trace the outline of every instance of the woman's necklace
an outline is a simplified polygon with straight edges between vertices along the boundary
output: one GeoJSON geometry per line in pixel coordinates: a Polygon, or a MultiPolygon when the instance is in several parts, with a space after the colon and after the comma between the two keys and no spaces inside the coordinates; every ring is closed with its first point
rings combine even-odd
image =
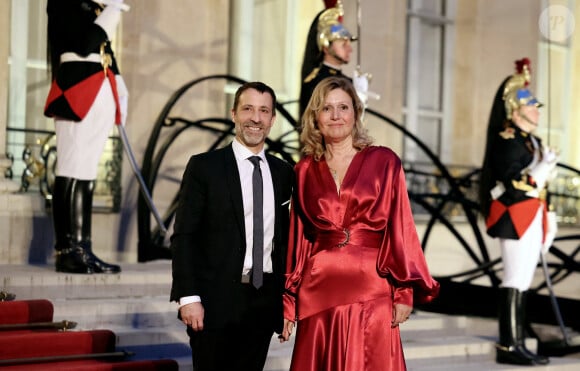
{"type": "Polygon", "coordinates": [[[337,191],[340,196],[340,189],[341,183],[339,178],[338,173],[335,169],[329,167],[329,169],[331,173],[331,175],[335,183],[337,190],[337,191]]]}
{"type": "Polygon", "coordinates": [[[341,174],[343,178],[345,176],[349,166],[352,159],[356,153],[356,151],[351,155],[353,156],[347,156],[344,158],[345,162],[335,162],[335,165],[338,165],[339,168],[343,166],[344,166],[344,169],[340,169],[341,173],[340,175],[338,170],[330,166],[330,164],[328,161],[327,164],[329,169],[336,186],[338,194],[340,195],[340,190],[343,179],[341,179],[341,174]]]}
{"type": "Polygon", "coordinates": [[[332,176],[334,180],[334,181],[338,183],[339,177],[338,179],[338,174],[336,170],[332,168],[329,168],[332,176]]]}

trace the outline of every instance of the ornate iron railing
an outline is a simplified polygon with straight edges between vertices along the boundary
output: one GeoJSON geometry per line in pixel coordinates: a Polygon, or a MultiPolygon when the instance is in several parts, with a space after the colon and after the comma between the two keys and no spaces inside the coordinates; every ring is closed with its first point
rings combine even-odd
{"type": "MultiPolygon", "coordinates": [[[[436,227],[446,229],[453,238],[447,243],[458,245],[471,261],[473,265],[463,270],[435,277],[450,288],[452,284],[463,285],[475,293],[475,280],[487,279],[489,288],[497,289],[500,283],[501,262],[499,258],[492,259],[482,231],[477,196],[479,169],[445,165],[421,140],[402,125],[374,110],[368,109],[367,114],[401,132],[407,140],[412,140],[431,162],[425,164],[413,163],[404,163],[406,172],[409,194],[416,217],[424,227],[422,235],[422,245],[425,250],[431,249],[436,227]],[[467,227],[469,236],[464,232],[467,227]]],[[[206,148],[197,148],[196,153],[216,149],[231,141],[234,125],[229,118],[211,117],[200,119],[190,119],[175,115],[173,109],[184,95],[199,84],[218,80],[240,84],[245,81],[234,76],[226,75],[213,75],[194,80],[184,85],[172,95],[156,120],[143,159],[142,171],[144,179],[152,195],[162,166],[171,145],[188,130],[200,130],[211,134],[212,139],[206,148]]],[[[560,217],[559,224],[580,227],[578,212],[580,208],[580,171],[564,164],[559,164],[560,176],[550,186],[549,193],[560,217]]],[[[152,225],[152,214],[141,194],[138,203],[138,260],[142,262],[162,258],[171,258],[167,238],[161,234],[158,227],[152,225]]],[[[550,252],[550,276],[556,284],[580,271],[578,259],[579,246],[567,252],[557,246],[560,242],[575,243],[580,240],[579,233],[558,236],[550,252]]],[[[293,163],[299,158],[298,150],[296,121],[285,108],[286,103],[277,103],[278,122],[281,116],[290,126],[289,131],[276,138],[268,138],[265,149],[293,163]]],[[[163,214],[164,226],[169,229],[173,219],[179,196],[177,191],[163,214]]],[[[537,292],[547,285],[544,279],[532,291],[537,292]]],[[[442,311],[451,311],[444,305],[439,307],[442,311]]],[[[476,300],[470,310],[477,312],[474,306],[478,305],[476,300]]],[[[172,179],[177,183],[181,179],[172,179]]],[[[481,300],[490,298],[482,296],[481,300]]]]}
{"type": "MultiPolygon", "coordinates": [[[[469,267],[436,277],[442,284],[442,295],[430,308],[439,312],[495,315],[495,309],[490,304],[501,281],[502,264],[499,258],[492,258],[482,231],[477,196],[480,169],[446,165],[421,140],[402,125],[375,110],[367,109],[367,114],[401,132],[406,140],[410,140],[429,159],[428,163],[404,163],[409,193],[415,217],[422,226],[422,246],[426,252],[436,244],[432,243],[437,229],[443,228],[452,237],[446,242],[460,248],[471,263],[469,267]],[[456,301],[457,296],[468,298],[460,303],[456,301]],[[485,287],[474,282],[489,281],[485,287]]],[[[195,130],[206,133],[210,139],[204,148],[194,148],[195,152],[210,151],[229,143],[233,136],[234,123],[227,117],[211,117],[192,119],[176,113],[175,107],[185,94],[203,83],[222,82],[240,84],[246,81],[230,75],[213,75],[187,82],[172,95],[156,119],[145,150],[141,172],[146,185],[152,196],[159,179],[179,184],[180,179],[161,172],[171,148],[185,133],[195,130]]],[[[569,234],[560,233],[549,252],[549,275],[554,285],[573,278],[580,270],[579,252],[580,171],[566,164],[558,164],[559,177],[550,184],[549,197],[557,212],[560,225],[574,227],[569,234]]],[[[9,131],[25,131],[27,139],[34,136],[34,140],[21,144],[21,160],[24,167],[21,176],[22,192],[36,188],[49,200],[56,160],[54,132],[8,128],[9,131]]],[[[168,239],[157,226],[152,225],[152,213],[142,194],[139,194],[137,215],[138,223],[138,262],[171,258],[168,239]]],[[[121,199],[121,144],[117,137],[111,137],[109,154],[102,163],[97,183],[105,186],[101,189],[109,207],[104,210],[118,211],[121,199]]],[[[279,102],[276,106],[278,123],[282,120],[289,128],[278,137],[266,139],[266,151],[293,163],[299,158],[299,145],[297,139],[297,122],[285,107],[292,102],[279,102]]],[[[549,302],[538,293],[547,286],[547,280],[543,279],[533,287],[530,301],[534,303],[530,318],[542,322],[550,322],[549,302]]],[[[580,329],[580,320],[574,315],[580,308],[580,301],[559,298],[567,324],[580,329]]],[[[170,230],[179,198],[177,190],[162,213],[163,226],[170,230]]],[[[13,176],[14,172],[9,168],[8,175],[13,176]]]]}
{"type": "MultiPolygon", "coordinates": [[[[428,250],[433,233],[434,227],[441,225],[447,229],[473,262],[473,268],[444,278],[464,278],[469,281],[484,276],[488,278],[491,285],[496,287],[500,281],[498,275],[500,260],[491,258],[478,222],[479,208],[476,197],[478,182],[479,170],[471,168],[450,167],[442,163],[439,158],[421,140],[402,125],[374,110],[368,109],[366,113],[380,120],[403,133],[406,139],[412,140],[431,162],[426,164],[409,163],[405,164],[410,197],[417,217],[423,220],[426,226],[422,239],[423,247],[428,250]],[[464,236],[457,227],[458,223],[469,226],[474,242],[464,236]]],[[[142,172],[148,186],[153,193],[159,170],[168,151],[174,141],[188,129],[209,131],[214,134],[214,140],[208,147],[198,151],[213,150],[229,142],[233,134],[233,124],[229,119],[212,117],[198,120],[194,120],[173,116],[172,110],[182,96],[188,91],[204,81],[223,80],[240,84],[244,80],[228,75],[212,75],[189,82],[176,91],[169,100],[158,117],[149,140],[143,161],[142,172]],[[164,141],[160,146],[157,141],[163,136],[164,141]]],[[[580,172],[566,165],[560,163],[560,168],[566,171],[551,186],[552,200],[561,216],[560,222],[578,226],[579,187],[575,186],[580,178],[580,172]]],[[[139,247],[139,261],[170,257],[166,239],[159,234],[159,229],[151,226],[151,213],[141,196],[138,205],[139,247]]],[[[294,128],[280,137],[268,139],[266,145],[267,151],[278,155],[292,163],[298,158],[298,145],[295,133],[296,121],[285,108],[284,103],[279,103],[276,108],[278,113],[294,128]]],[[[163,220],[167,229],[171,223],[178,199],[177,193],[164,214],[163,220]]],[[[550,264],[556,269],[561,269],[565,264],[563,262],[550,264]]],[[[560,250],[554,247],[555,256],[560,255],[560,250]]],[[[578,238],[578,235],[566,238],[578,238]]]]}
{"type": "MultiPolygon", "coordinates": [[[[432,243],[437,229],[445,229],[451,237],[447,243],[461,249],[471,263],[469,267],[436,277],[446,289],[431,309],[444,312],[457,312],[457,303],[448,297],[450,292],[473,296],[463,305],[466,313],[490,315],[488,300],[494,300],[494,290],[499,287],[502,267],[500,258],[492,259],[482,231],[477,198],[480,169],[445,165],[421,140],[402,125],[375,110],[367,109],[367,114],[401,132],[406,140],[410,140],[429,159],[428,163],[404,163],[409,193],[415,217],[422,226],[422,245],[426,252],[436,244],[432,243]],[[486,279],[489,284],[484,288],[474,282],[486,279]]],[[[159,179],[179,184],[180,179],[161,172],[170,151],[180,137],[193,130],[204,132],[209,139],[205,148],[194,148],[195,152],[209,151],[228,144],[233,136],[234,123],[228,118],[214,117],[191,119],[177,113],[176,106],[186,93],[203,83],[222,82],[240,84],[246,81],[230,75],[211,75],[186,83],[172,95],[155,121],[144,155],[141,172],[146,185],[152,196],[159,179]]],[[[36,137],[21,145],[23,168],[21,182],[23,191],[37,188],[49,201],[56,160],[54,132],[7,128],[13,131],[26,131],[26,138],[36,137]]],[[[550,184],[549,195],[559,217],[559,225],[580,227],[580,171],[565,164],[559,164],[559,177],[550,184]]],[[[152,225],[152,212],[140,193],[138,203],[138,262],[171,258],[168,240],[158,227],[152,225]]],[[[572,228],[570,234],[559,234],[549,252],[550,278],[554,284],[560,283],[580,272],[579,254],[580,250],[578,229],[572,228]],[[566,249],[558,246],[565,243],[566,249]]],[[[266,139],[266,150],[293,163],[300,157],[296,121],[285,107],[292,102],[279,102],[276,106],[278,123],[282,120],[289,128],[277,137],[266,139]]],[[[120,205],[121,145],[117,137],[111,137],[109,153],[101,165],[99,182],[105,186],[105,199],[109,200],[109,211],[117,211],[120,205]]],[[[179,198],[177,190],[162,213],[163,226],[170,230],[179,198]]],[[[580,301],[564,301],[564,313],[580,310],[580,301]]],[[[543,312],[531,313],[530,317],[546,321],[545,307],[549,304],[537,305],[543,312]]],[[[548,282],[544,279],[531,290],[536,293],[545,288],[548,282]]],[[[568,322],[580,328],[580,321],[574,316],[565,316],[568,322]]],[[[541,295],[537,294],[536,300],[541,303],[541,295]]]]}
{"type": "MultiPolygon", "coordinates": [[[[56,139],[54,131],[16,128],[7,127],[7,131],[24,133],[24,142],[8,142],[8,151],[21,152],[21,157],[15,158],[14,153],[8,153],[8,157],[12,160],[12,165],[7,171],[6,177],[13,179],[16,172],[20,174],[20,192],[39,191],[46,201],[47,208],[51,206],[52,192],[52,187],[55,175],[55,168],[57,159],[56,152],[56,139]],[[14,168],[20,169],[15,172],[14,168]]],[[[112,135],[108,140],[102,157],[99,163],[98,175],[95,184],[93,207],[96,212],[119,212],[121,203],[121,180],[122,152],[121,143],[118,137],[112,135]]]]}

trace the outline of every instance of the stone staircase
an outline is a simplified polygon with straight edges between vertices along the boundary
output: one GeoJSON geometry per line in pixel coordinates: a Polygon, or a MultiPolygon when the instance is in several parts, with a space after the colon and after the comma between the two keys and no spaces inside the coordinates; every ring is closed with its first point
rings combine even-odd
{"type": "MultiPolygon", "coordinates": [[[[117,349],[136,353],[131,360],[172,358],[178,361],[181,370],[192,370],[191,359],[187,336],[183,325],[176,317],[176,305],[168,301],[171,279],[171,266],[169,261],[157,261],[143,264],[124,264],[122,273],[117,275],[76,275],[56,273],[51,266],[13,265],[0,265],[0,290],[14,293],[20,300],[45,298],[53,302],[55,321],[68,320],[78,322],[78,330],[109,329],[117,335],[117,349]]],[[[524,370],[528,367],[495,364],[494,359],[497,332],[496,321],[462,316],[449,316],[425,312],[416,312],[401,328],[404,350],[409,370],[471,370],[524,370]]],[[[270,371],[288,370],[294,337],[289,342],[281,344],[274,335],[265,370],[270,371]]],[[[535,370],[580,370],[580,354],[561,358],[552,357],[550,366],[532,368],[535,370]]],[[[529,348],[536,346],[531,338],[529,348]]]]}
{"type": "MultiPolygon", "coordinates": [[[[496,322],[492,320],[462,316],[450,316],[425,312],[416,312],[411,316],[410,320],[401,326],[401,334],[407,365],[409,371],[451,371],[468,370],[472,371],[503,370],[580,370],[580,356],[564,358],[551,357],[551,365],[544,367],[532,367],[501,365],[495,363],[495,342],[497,338],[496,322]]],[[[292,344],[285,345],[273,340],[265,370],[280,371],[287,370],[290,360],[292,344]]],[[[527,344],[530,349],[535,349],[535,339],[528,339],[527,344]]]]}

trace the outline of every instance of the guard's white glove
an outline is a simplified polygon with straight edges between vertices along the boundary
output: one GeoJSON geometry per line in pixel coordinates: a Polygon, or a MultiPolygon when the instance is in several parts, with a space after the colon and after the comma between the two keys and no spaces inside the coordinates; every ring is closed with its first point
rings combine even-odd
{"type": "Polygon", "coordinates": [[[547,229],[544,243],[543,244],[541,252],[543,255],[547,254],[556,236],[558,230],[556,213],[553,211],[549,211],[547,214],[547,229]]]}
{"type": "Polygon", "coordinates": [[[121,17],[122,5],[125,5],[122,0],[110,0],[106,2],[112,5],[107,5],[100,14],[95,20],[94,23],[98,25],[106,32],[108,39],[112,39],[121,17]]]}
{"type": "Polygon", "coordinates": [[[115,75],[116,82],[120,108],[121,112],[121,122],[124,127],[127,119],[128,111],[128,100],[129,96],[127,87],[121,75],[115,75]]]}
{"type": "Polygon", "coordinates": [[[363,104],[364,107],[366,108],[368,104],[368,95],[369,81],[372,77],[367,73],[362,74],[358,68],[354,73],[353,80],[353,85],[359,98],[363,104]]]}
{"type": "Polygon", "coordinates": [[[548,183],[555,179],[557,176],[558,171],[557,168],[557,163],[559,160],[559,151],[555,149],[547,147],[543,147],[543,154],[544,158],[548,157],[552,168],[548,175],[546,182],[548,183]]]}
{"type": "Polygon", "coordinates": [[[559,156],[558,155],[557,151],[547,147],[543,147],[542,150],[542,159],[533,168],[528,171],[529,175],[535,180],[538,190],[542,190],[546,185],[547,181],[554,179],[556,175],[555,171],[559,156]]]}
{"type": "Polygon", "coordinates": [[[127,11],[131,10],[129,5],[124,3],[123,0],[92,0],[95,2],[104,6],[108,6],[111,5],[117,7],[123,11],[127,11]]]}

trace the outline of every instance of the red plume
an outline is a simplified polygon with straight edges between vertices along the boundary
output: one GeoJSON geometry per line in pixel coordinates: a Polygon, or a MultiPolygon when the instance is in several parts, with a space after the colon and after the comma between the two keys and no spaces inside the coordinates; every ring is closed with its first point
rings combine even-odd
{"type": "Polygon", "coordinates": [[[526,67],[527,65],[528,71],[532,72],[530,67],[531,63],[529,59],[526,57],[518,61],[517,59],[515,62],[516,66],[516,70],[518,74],[522,73],[525,65],[526,67]]]}
{"type": "MultiPolygon", "coordinates": [[[[326,10],[327,9],[328,9],[336,7],[337,3],[337,0],[324,0],[326,10]]],[[[339,24],[340,23],[343,23],[343,18],[341,15],[338,19],[339,24]]]]}
{"type": "Polygon", "coordinates": [[[336,6],[337,0],[324,0],[326,10],[327,9],[332,8],[336,6]]]}

